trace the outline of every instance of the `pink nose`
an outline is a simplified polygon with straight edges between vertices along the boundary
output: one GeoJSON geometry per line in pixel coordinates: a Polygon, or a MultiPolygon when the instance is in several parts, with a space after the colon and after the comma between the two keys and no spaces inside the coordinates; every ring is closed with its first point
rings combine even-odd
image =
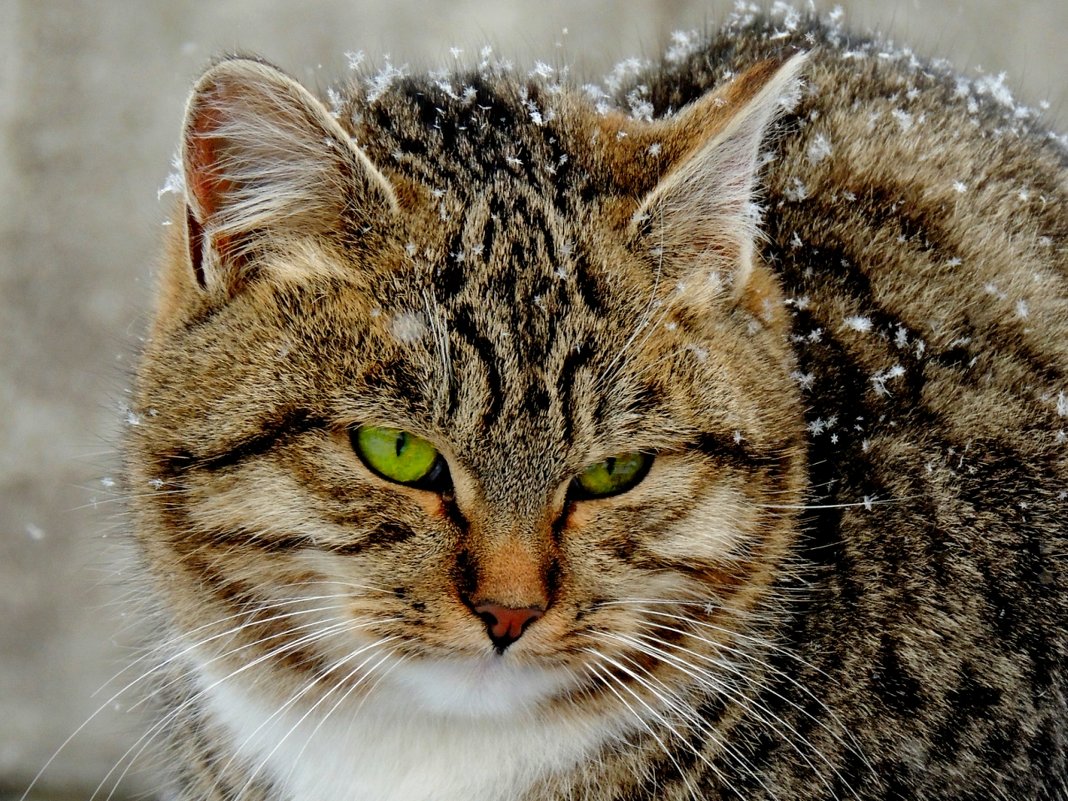
{"type": "Polygon", "coordinates": [[[543,616],[544,610],[535,607],[521,608],[511,608],[487,603],[474,607],[475,613],[485,622],[489,636],[499,653],[519,639],[528,625],[543,616]]]}

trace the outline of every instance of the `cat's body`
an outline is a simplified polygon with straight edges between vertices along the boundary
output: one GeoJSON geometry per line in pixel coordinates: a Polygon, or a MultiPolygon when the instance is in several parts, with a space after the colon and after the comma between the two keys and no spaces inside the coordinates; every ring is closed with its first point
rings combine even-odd
{"type": "Polygon", "coordinates": [[[140,546],[159,604],[161,725],[180,798],[415,801],[722,799],[1065,799],[1068,473],[1068,155],[1028,115],[1005,104],[995,83],[973,84],[910,57],[791,16],[742,22],[619,90],[639,115],[689,109],[659,122],[596,111],[572,90],[496,72],[374,82],[335,99],[336,118],[276,71],[240,60],[210,70],[191,100],[185,138],[186,199],[170,245],[162,301],[140,374],[129,473],[140,546]],[[361,426],[401,428],[431,442],[448,468],[446,484],[390,481],[352,452],[361,426]],[[583,494],[572,479],[626,454],[644,454],[644,471],[618,493],[583,494]],[[754,246],[753,183],[765,209],[754,246]],[[805,86],[783,114],[800,73],[805,86]]]}

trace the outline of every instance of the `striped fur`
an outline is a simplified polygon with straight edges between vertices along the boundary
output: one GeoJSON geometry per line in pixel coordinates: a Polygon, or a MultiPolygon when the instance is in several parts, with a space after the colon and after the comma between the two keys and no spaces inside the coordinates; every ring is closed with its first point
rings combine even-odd
{"type": "Polygon", "coordinates": [[[487,65],[463,74],[356,81],[328,108],[287,77],[257,60],[221,61],[194,88],[184,132],[186,203],[175,213],[153,330],[139,370],[127,473],[142,565],[154,591],[160,636],[151,671],[176,799],[637,800],[656,799],[1065,799],[1068,458],[1068,157],[1062,143],[997,90],[815,19],[742,15],[721,31],[632,79],[616,100],[636,115],[599,107],[577,89],[487,65]],[[442,494],[391,484],[362,467],[347,434],[357,424],[395,425],[432,441],[448,461],[454,486],[442,494]],[[648,476],[630,491],[598,501],[572,501],[566,487],[584,466],[635,449],[657,453],[648,476]],[[466,601],[481,592],[510,607],[545,606],[546,614],[501,654],[466,601]]]}

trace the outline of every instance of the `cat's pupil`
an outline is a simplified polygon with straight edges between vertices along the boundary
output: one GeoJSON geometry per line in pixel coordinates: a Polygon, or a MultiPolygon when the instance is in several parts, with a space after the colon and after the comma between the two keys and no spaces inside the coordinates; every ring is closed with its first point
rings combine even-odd
{"type": "Polygon", "coordinates": [[[573,497],[577,499],[599,498],[622,493],[636,486],[644,477],[652,462],[652,455],[641,452],[632,452],[609,457],[589,466],[574,479],[572,486],[573,497]]]}
{"type": "Polygon", "coordinates": [[[448,473],[443,459],[431,443],[407,431],[381,426],[361,426],[350,433],[351,444],[365,465],[381,476],[393,481],[427,489],[439,489],[445,485],[448,473]]]}

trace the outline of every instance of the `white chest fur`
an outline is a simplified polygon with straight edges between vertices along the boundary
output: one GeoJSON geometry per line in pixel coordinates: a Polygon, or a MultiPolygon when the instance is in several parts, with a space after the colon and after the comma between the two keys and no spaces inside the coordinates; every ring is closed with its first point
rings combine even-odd
{"type": "Polygon", "coordinates": [[[470,666],[398,664],[364,701],[341,702],[331,697],[313,709],[313,702],[294,704],[284,710],[246,689],[206,675],[210,710],[232,733],[240,761],[285,788],[291,801],[516,801],[533,784],[553,773],[569,769],[589,757],[608,735],[599,725],[585,726],[552,719],[529,711],[535,701],[557,688],[564,678],[544,673],[516,675],[515,669],[474,669],[470,666]]]}

